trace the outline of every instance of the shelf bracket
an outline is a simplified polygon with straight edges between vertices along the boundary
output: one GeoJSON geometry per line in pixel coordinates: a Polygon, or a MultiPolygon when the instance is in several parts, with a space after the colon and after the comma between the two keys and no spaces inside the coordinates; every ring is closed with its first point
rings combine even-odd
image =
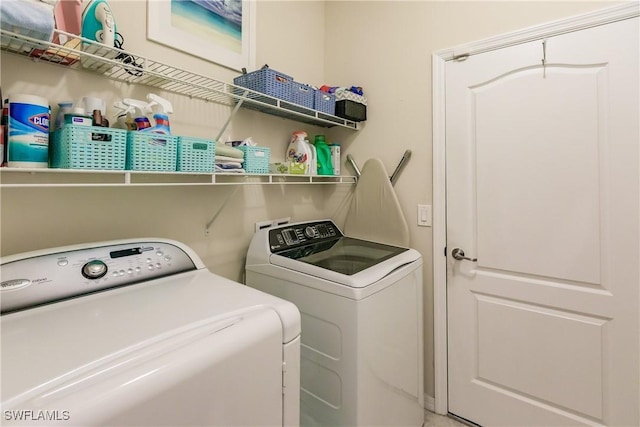
{"type": "Polygon", "coordinates": [[[233,119],[235,115],[243,103],[244,99],[248,94],[248,90],[247,92],[246,89],[242,95],[242,99],[239,99],[230,114],[217,136],[216,135],[215,142],[220,141],[227,128],[233,119]]]}
{"type": "Polygon", "coordinates": [[[231,198],[234,196],[240,187],[238,184],[227,196],[209,221],[206,223],[204,233],[205,237],[210,237],[210,228],[211,226],[217,218],[231,198]]]}

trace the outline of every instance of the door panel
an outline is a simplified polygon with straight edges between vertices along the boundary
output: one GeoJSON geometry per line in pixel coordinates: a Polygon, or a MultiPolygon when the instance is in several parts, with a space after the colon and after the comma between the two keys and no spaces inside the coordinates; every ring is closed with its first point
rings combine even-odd
{"type": "Polygon", "coordinates": [[[548,38],[544,68],[542,41],[531,42],[469,57],[465,62],[447,62],[446,69],[447,244],[449,412],[483,425],[639,425],[640,330],[639,307],[640,212],[638,58],[638,18],[548,38]],[[452,249],[461,247],[469,257],[478,257],[478,262],[453,260],[452,249]]]}
{"type": "Polygon", "coordinates": [[[596,284],[600,284],[599,193],[599,182],[597,125],[605,111],[598,111],[598,82],[603,67],[573,68],[554,67],[547,70],[546,78],[542,78],[539,68],[522,70],[472,89],[473,107],[470,134],[475,136],[477,155],[477,209],[479,266],[483,267],[596,284]],[[562,93],[562,97],[554,97],[555,93],[562,93]],[[516,92],[527,96],[513,96],[516,92]]]}
{"type": "Polygon", "coordinates": [[[542,401],[552,402],[561,407],[598,418],[602,416],[602,354],[591,350],[603,347],[603,328],[607,320],[547,307],[476,294],[476,301],[478,313],[478,381],[484,381],[509,390],[513,390],[542,401]]]}

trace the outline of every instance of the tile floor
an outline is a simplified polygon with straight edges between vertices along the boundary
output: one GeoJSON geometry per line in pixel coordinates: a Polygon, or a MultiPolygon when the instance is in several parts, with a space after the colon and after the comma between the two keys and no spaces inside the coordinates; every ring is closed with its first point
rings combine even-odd
{"type": "Polygon", "coordinates": [[[425,411],[425,420],[424,427],[468,427],[467,425],[460,422],[450,417],[446,416],[442,416],[429,411],[425,411]]]}

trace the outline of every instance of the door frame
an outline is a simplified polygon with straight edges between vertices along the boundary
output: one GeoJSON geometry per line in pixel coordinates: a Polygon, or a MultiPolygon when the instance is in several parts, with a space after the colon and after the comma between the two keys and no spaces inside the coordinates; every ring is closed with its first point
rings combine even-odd
{"type": "Polygon", "coordinates": [[[447,342],[447,261],[445,253],[446,241],[446,163],[445,144],[446,140],[445,125],[445,65],[448,60],[463,60],[468,56],[571,32],[640,16],[640,3],[630,2],[597,11],[562,19],[451,48],[438,51],[432,54],[433,131],[433,233],[434,341],[434,365],[435,391],[434,412],[444,415],[448,413],[448,380],[447,375],[448,365],[447,342]]]}

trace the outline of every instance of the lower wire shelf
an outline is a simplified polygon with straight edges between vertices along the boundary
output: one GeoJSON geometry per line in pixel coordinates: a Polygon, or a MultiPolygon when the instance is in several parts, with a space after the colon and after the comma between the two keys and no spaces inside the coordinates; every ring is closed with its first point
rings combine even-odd
{"type": "Polygon", "coordinates": [[[231,185],[297,185],[306,184],[355,184],[358,179],[354,176],[334,176],[282,174],[221,173],[176,172],[154,171],[60,169],[43,168],[0,168],[0,188],[17,188],[34,187],[38,188],[55,187],[113,187],[152,186],[208,186],[231,185]]]}

